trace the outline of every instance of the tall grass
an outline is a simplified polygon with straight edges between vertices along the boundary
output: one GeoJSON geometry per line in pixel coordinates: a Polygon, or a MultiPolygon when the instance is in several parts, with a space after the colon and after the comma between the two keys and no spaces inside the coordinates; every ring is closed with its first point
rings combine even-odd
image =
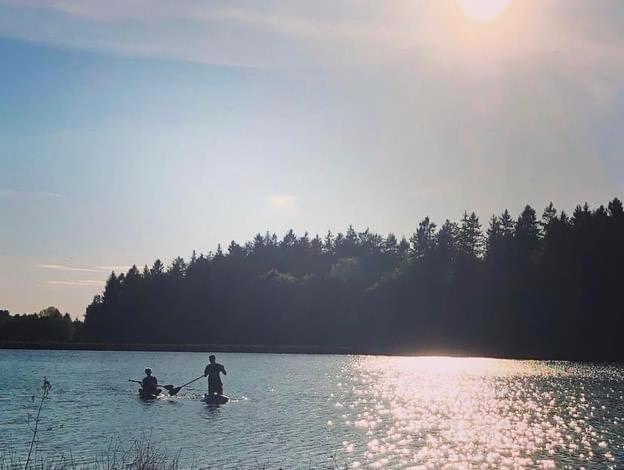
{"type": "MultiPolygon", "coordinates": [[[[52,386],[48,378],[44,377],[41,397],[34,423],[28,422],[32,432],[32,438],[25,458],[19,455],[13,448],[0,453],[0,470],[77,470],[82,469],[105,470],[178,470],[180,453],[170,457],[165,449],[152,443],[150,436],[144,435],[139,439],[135,440],[129,448],[123,448],[119,441],[111,441],[107,449],[95,456],[93,460],[87,461],[74,459],[71,453],[67,455],[63,453],[40,455],[36,445],[40,419],[44,404],[50,393],[52,386]]],[[[36,400],[34,394],[32,400],[36,400]]]]}
{"type": "Polygon", "coordinates": [[[165,449],[152,443],[149,436],[143,436],[139,439],[135,440],[129,448],[123,448],[119,442],[111,442],[107,449],[94,456],[93,460],[75,459],[71,454],[41,455],[35,453],[26,459],[21,458],[12,450],[0,454],[0,470],[21,470],[27,468],[33,470],[81,470],[85,469],[100,470],[176,470],[180,468],[179,461],[180,453],[170,456],[165,449]]]}

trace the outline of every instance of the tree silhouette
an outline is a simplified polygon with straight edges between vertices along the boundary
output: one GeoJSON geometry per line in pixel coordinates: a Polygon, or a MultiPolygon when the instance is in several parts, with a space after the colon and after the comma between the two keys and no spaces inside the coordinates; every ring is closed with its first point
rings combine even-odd
{"type": "Polygon", "coordinates": [[[0,311],[0,339],[22,341],[58,338],[105,342],[238,344],[242,345],[350,347],[353,351],[449,352],[507,356],[619,360],[624,358],[624,345],[619,336],[624,326],[624,296],[621,292],[621,268],[624,264],[624,207],[618,198],[592,210],[587,203],[576,207],[571,217],[548,203],[539,219],[534,208],[526,206],[515,220],[507,210],[490,218],[485,233],[475,212],[465,212],[459,223],[447,220],[439,227],[426,216],[408,239],[391,233],[384,237],[369,230],[357,231],[352,225],[343,233],[310,236],[289,230],[280,238],[269,231],[242,245],[232,241],[224,253],[219,246],[214,253],[192,253],[188,262],[179,256],[167,266],[157,259],[151,268],[132,266],[125,274],[110,274],[104,289],[86,309],[84,327],[53,309],[22,316],[0,311]]]}
{"type": "Polygon", "coordinates": [[[37,313],[11,315],[8,310],[0,310],[0,341],[29,342],[35,341],[40,342],[66,342],[74,339],[77,329],[80,329],[81,323],[72,321],[68,313],[62,314],[56,307],[50,306],[37,313]]]}

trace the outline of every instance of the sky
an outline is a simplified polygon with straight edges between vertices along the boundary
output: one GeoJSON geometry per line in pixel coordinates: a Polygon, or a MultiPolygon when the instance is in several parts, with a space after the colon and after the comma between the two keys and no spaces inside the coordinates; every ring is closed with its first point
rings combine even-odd
{"type": "Polygon", "coordinates": [[[490,215],[506,208],[516,214],[528,203],[540,210],[550,201],[567,212],[586,200],[594,208],[624,194],[624,2],[583,0],[321,0],[311,1],[181,0],[0,0],[0,307],[18,313],[38,311],[51,304],[79,318],[110,272],[199,252],[210,252],[234,239],[241,243],[266,230],[282,235],[291,227],[299,234],[344,231],[350,223],[357,229],[410,236],[424,217],[458,219],[464,211],[476,211],[485,225],[490,215]],[[474,12],[492,2],[502,5],[498,15],[484,19],[474,12]]]}

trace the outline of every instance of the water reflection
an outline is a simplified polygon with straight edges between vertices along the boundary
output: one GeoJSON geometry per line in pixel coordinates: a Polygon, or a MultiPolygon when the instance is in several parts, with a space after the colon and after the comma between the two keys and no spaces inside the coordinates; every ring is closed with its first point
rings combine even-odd
{"type": "Polygon", "coordinates": [[[205,404],[202,408],[202,413],[203,417],[207,419],[211,419],[221,414],[222,410],[220,405],[215,405],[205,404]]]}
{"type": "Polygon", "coordinates": [[[583,371],[577,366],[571,375],[569,364],[485,359],[432,357],[404,358],[359,357],[343,370],[336,387],[337,393],[331,398],[338,416],[344,426],[357,431],[342,442],[343,452],[351,467],[482,468],[558,468],[569,465],[615,467],[617,458],[622,458],[622,448],[612,449],[610,433],[621,433],[621,381],[611,382],[604,378],[589,391],[579,382],[585,372],[590,382],[597,369],[593,367],[583,371]],[[619,398],[614,405],[613,396],[617,392],[619,398]],[[618,410],[608,410],[609,406],[617,406],[618,410]],[[603,420],[613,421],[607,427],[603,420]]]}

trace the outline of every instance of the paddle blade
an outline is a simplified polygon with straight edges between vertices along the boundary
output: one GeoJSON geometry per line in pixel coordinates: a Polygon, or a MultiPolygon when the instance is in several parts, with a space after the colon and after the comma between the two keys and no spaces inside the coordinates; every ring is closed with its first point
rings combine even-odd
{"type": "Polygon", "coordinates": [[[170,389],[168,389],[169,393],[170,396],[174,396],[180,391],[181,387],[173,387],[170,389]]]}
{"type": "Polygon", "coordinates": [[[169,391],[172,391],[170,390],[174,389],[174,386],[173,385],[164,385],[163,388],[169,391]]]}

